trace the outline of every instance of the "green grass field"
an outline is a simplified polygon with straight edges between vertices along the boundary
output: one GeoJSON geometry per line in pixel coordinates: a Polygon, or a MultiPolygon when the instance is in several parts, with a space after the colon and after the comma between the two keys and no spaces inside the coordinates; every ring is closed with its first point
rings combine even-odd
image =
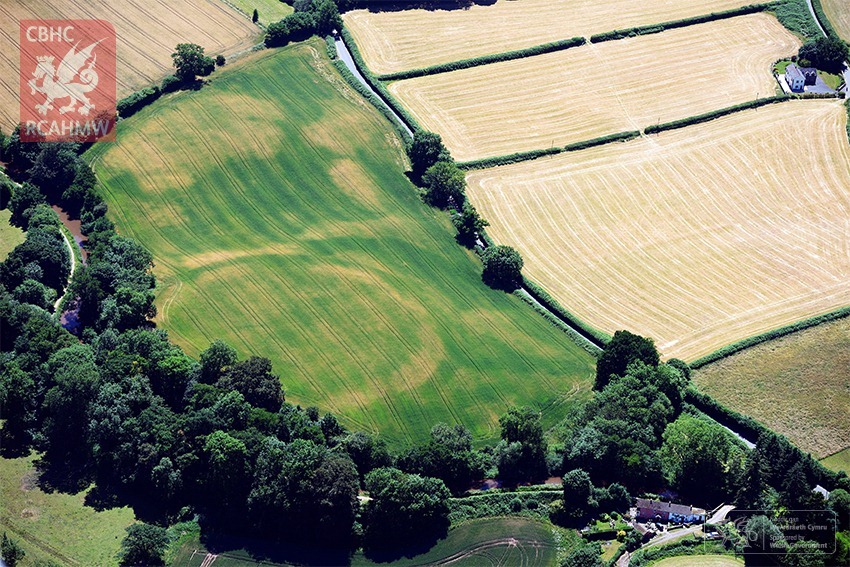
{"type": "MultiPolygon", "coordinates": [[[[410,567],[418,565],[448,565],[467,567],[502,566],[549,566],[557,564],[557,546],[552,525],[523,518],[503,517],[474,520],[451,529],[446,537],[438,542],[426,552],[410,558],[403,558],[393,561],[376,563],[366,558],[359,552],[351,558],[351,567],[410,567]]],[[[172,567],[200,567],[207,553],[196,538],[185,543],[175,557],[172,567]]],[[[255,567],[287,564],[262,561],[252,558],[242,550],[217,555],[213,565],[217,567],[255,567]]],[[[572,539],[561,541],[563,545],[574,546],[581,540],[577,535],[572,539]]]]}
{"type": "Polygon", "coordinates": [[[719,555],[691,555],[693,556],[671,557],[652,563],[652,567],[744,567],[744,561],[734,557],[719,555]]]}
{"type": "Polygon", "coordinates": [[[841,471],[840,470],[850,473],[850,448],[844,450],[827,457],[821,461],[823,465],[833,470],[841,471]]]}
{"type": "Polygon", "coordinates": [[[37,478],[33,463],[35,456],[25,458],[8,459],[0,458],[0,532],[4,531],[19,542],[27,554],[20,566],[25,567],[32,565],[38,560],[50,560],[64,566],[106,566],[118,564],[117,555],[127,526],[133,523],[134,515],[130,508],[117,508],[99,512],[84,505],[85,491],[75,494],[45,493],[37,485],[37,478]]]}
{"type": "Polygon", "coordinates": [[[25,237],[25,233],[18,228],[9,224],[11,213],[8,209],[0,210],[0,261],[3,261],[16,246],[24,241],[25,237]]]}
{"type": "Polygon", "coordinates": [[[250,17],[254,9],[258,9],[259,22],[265,25],[278,21],[293,12],[293,7],[279,0],[226,0],[231,4],[250,17]]]}
{"type": "MultiPolygon", "coordinates": [[[[801,449],[819,458],[850,447],[850,318],[844,318],[780,338],[745,350],[695,371],[692,379],[700,389],[732,409],[753,417],[772,429],[786,436],[801,449]]],[[[840,462],[842,458],[836,457],[833,462],[840,462]]]]}
{"type": "Polygon", "coordinates": [[[223,70],[201,91],[170,96],[121,123],[118,143],[99,146],[90,155],[119,231],[135,237],[153,252],[158,280],[158,323],[193,356],[219,336],[237,348],[241,357],[256,353],[271,358],[291,401],[333,412],[350,428],[382,433],[392,445],[425,438],[434,422],[462,422],[478,440],[491,440],[498,435],[497,417],[513,404],[532,404],[544,411],[544,425],[553,425],[572,401],[589,395],[594,359],[515,297],[489,289],[480,282],[480,264],[474,254],[456,245],[447,214],[423,205],[404,174],[404,151],[388,123],[344,83],[326,57],[324,42],[314,41],[259,53],[223,70]]]}

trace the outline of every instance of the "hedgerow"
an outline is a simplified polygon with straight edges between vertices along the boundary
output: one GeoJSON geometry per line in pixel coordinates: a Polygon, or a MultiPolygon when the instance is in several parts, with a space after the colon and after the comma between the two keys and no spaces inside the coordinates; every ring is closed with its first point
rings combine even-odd
{"type": "Polygon", "coordinates": [[[835,487],[842,473],[837,473],[826,468],[820,463],[794,445],[782,435],[775,432],[751,417],[735,411],[725,406],[710,396],[699,391],[691,385],[685,391],[684,399],[706,415],[753,443],[758,442],[766,436],[773,436],[782,441],[793,453],[795,461],[807,461],[817,478],[817,482],[831,489],[835,487]]]}
{"type": "Polygon", "coordinates": [[[116,107],[119,114],[122,118],[126,118],[134,114],[146,106],[158,99],[161,95],[161,89],[155,85],[137,91],[122,99],[117,103],[116,107]]]}
{"type": "Polygon", "coordinates": [[[723,116],[746,110],[781,102],[795,98],[787,95],[779,95],[781,96],[766,97],[699,115],[647,127],[644,131],[647,134],[651,134],[680,128],[691,125],[710,121],[723,116]]]}
{"type": "Polygon", "coordinates": [[[547,520],[549,516],[549,505],[553,502],[561,500],[563,495],[561,490],[539,490],[523,492],[489,492],[478,495],[449,499],[449,519],[452,525],[465,521],[480,518],[498,516],[522,516],[547,520]]]}
{"type": "Polygon", "coordinates": [[[588,41],[583,37],[575,37],[568,39],[539,45],[523,49],[482,56],[416,69],[381,75],[376,78],[383,81],[401,80],[437,74],[500,62],[507,61],[559,51],[583,45],[588,41]]]}
{"type": "Polygon", "coordinates": [[[828,37],[833,38],[839,38],[838,33],[832,25],[824,11],[822,5],[821,0],[811,0],[814,11],[818,21],[823,29],[826,31],[828,37]]]}
{"type": "Polygon", "coordinates": [[[402,119],[410,129],[414,131],[422,129],[418,122],[389,92],[383,84],[368,68],[353,38],[350,34],[347,29],[343,28],[340,33],[343,38],[355,64],[362,75],[371,88],[375,90],[386,105],[393,109],[402,119]]]}
{"type": "Polygon", "coordinates": [[[633,27],[592,35],[590,39],[591,43],[595,43],[663,32],[665,30],[677,28],[719,20],[765,11],[775,7],[775,2],[749,5],[734,9],[681,19],[650,25],[633,27]]]}
{"type": "MultiPolygon", "coordinates": [[[[850,307],[845,307],[834,311],[804,320],[735,342],[694,361],[690,365],[691,369],[696,369],[729,356],[747,348],[830,321],[840,319],[850,315],[850,307]]],[[[850,106],[847,111],[850,112],[850,106]]],[[[850,136],[850,130],[847,135],[850,136]]]]}
{"type": "Polygon", "coordinates": [[[598,347],[602,347],[611,340],[611,336],[586,324],[566,309],[542,287],[527,278],[524,278],[524,286],[531,296],[542,305],[580,333],[582,337],[591,342],[598,347]]]}
{"type": "Polygon", "coordinates": [[[775,3],[770,10],[777,18],[782,25],[794,33],[807,38],[815,38],[821,35],[820,31],[808,8],[806,0],[782,0],[775,3]]]}
{"type": "Polygon", "coordinates": [[[671,545],[641,549],[635,552],[629,559],[629,565],[636,567],[644,567],[659,560],[671,557],[712,554],[713,555],[734,555],[734,552],[727,551],[721,542],[708,542],[701,538],[694,537],[671,545]]]}
{"type": "Polygon", "coordinates": [[[393,126],[403,139],[408,139],[409,135],[405,129],[398,124],[396,116],[392,110],[382,98],[377,96],[357,79],[342,60],[338,58],[333,38],[327,35],[326,40],[327,49],[331,62],[342,76],[344,80],[391,122],[393,126]]]}
{"type": "Polygon", "coordinates": [[[627,141],[640,136],[640,131],[628,131],[599,137],[588,140],[578,142],[561,147],[555,147],[538,150],[534,150],[464,162],[457,164],[461,169],[470,170],[485,169],[498,166],[537,159],[550,155],[554,155],[566,152],[576,151],[596,146],[619,141],[627,141]]]}

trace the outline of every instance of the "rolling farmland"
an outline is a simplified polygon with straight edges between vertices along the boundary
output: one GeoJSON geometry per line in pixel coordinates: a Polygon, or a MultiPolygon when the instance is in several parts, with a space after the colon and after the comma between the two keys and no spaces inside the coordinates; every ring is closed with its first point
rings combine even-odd
{"type": "Polygon", "coordinates": [[[242,357],[255,354],[271,357],[291,401],[336,413],[348,427],[380,432],[391,442],[423,439],[436,421],[464,422],[479,441],[497,436],[497,417],[513,404],[532,404],[544,410],[544,423],[554,424],[571,401],[588,393],[594,360],[515,297],[491,290],[480,283],[480,265],[472,253],[456,246],[447,216],[423,204],[403,172],[403,151],[389,124],[340,79],[326,58],[324,42],[315,40],[279,50],[260,52],[218,72],[215,82],[196,93],[183,93],[160,102],[126,121],[118,143],[99,146],[91,157],[119,231],[137,239],[151,250],[157,263],[159,324],[193,356],[219,336],[237,348],[242,357]]]}
{"type": "Polygon", "coordinates": [[[367,10],[355,10],[344,15],[345,24],[354,36],[368,66],[373,72],[382,74],[439,64],[467,58],[519,49],[576,36],[586,36],[621,28],[653,24],[736,8],[748,4],[747,0],[708,0],[704,2],[681,0],[648,3],[637,0],[499,0],[492,5],[476,5],[464,10],[414,10],[375,12],[367,10]]]}
{"type": "Polygon", "coordinates": [[[850,148],[845,131],[846,113],[837,101],[797,101],[737,113],[707,123],[636,140],[468,174],[468,195],[492,226],[487,231],[498,242],[518,247],[525,260],[525,272],[586,322],[609,333],[623,328],[654,338],[663,355],[691,360],[743,338],[850,304],[850,257],[847,246],[850,228],[850,148]],[[805,171],[805,182],[792,182],[805,171]]]}
{"type": "Polygon", "coordinates": [[[19,28],[18,21],[22,19],[102,19],[112,23],[118,35],[117,48],[118,52],[117,87],[119,99],[135,90],[158,82],[173,71],[171,55],[177,43],[188,42],[201,44],[209,54],[229,54],[249,47],[259,40],[260,30],[242,15],[219,0],[153,0],[146,2],[137,2],[130,0],[93,0],[82,3],[65,0],[53,0],[37,3],[24,0],[4,0],[0,5],[0,129],[8,133],[18,121],[19,28]]]}
{"type": "Polygon", "coordinates": [[[687,555],[689,556],[673,557],[663,559],[653,564],[654,567],[743,567],[745,564],[743,560],[735,557],[722,555],[687,555]]]}
{"type": "Polygon", "coordinates": [[[777,84],[771,74],[771,65],[776,59],[795,53],[801,43],[770,14],[759,13],[629,39],[587,45],[560,52],[391,83],[388,89],[407,107],[425,128],[439,133],[456,160],[463,161],[564,145],[618,132],[641,129],[652,124],[684,118],[773,94],[777,84]]]}
{"type": "Polygon", "coordinates": [[[773,430],[783,434],[804,451],[821,458],[850,447],[850,319],[844,318],[761,344],[706,366],[694,372],[692,381],[703,391],[734,410],[752,416],[773,430]]]}
{"type": "Polygon", "coordinates": [[[821,0],[822,7],[830,22],[841,37],[846,41],[850,40],[850,5],[844,0],[821,0]]]}

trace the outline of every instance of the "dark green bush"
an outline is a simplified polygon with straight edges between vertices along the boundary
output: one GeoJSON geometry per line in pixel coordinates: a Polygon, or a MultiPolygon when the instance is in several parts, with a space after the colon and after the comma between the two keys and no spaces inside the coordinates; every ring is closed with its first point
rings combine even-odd
{"type": "Polygon", "coordinates": [[[131,116],[149,104],[158,99],[161,95],[161,89],[155,85],[135,92],[119,101],[116,107],[119,115],[124,118],[131,116]]]}
{"type": "Polygon", "coordinates": [[[539,45],[523,49],[471,58],[443,64],[377,76],[378,80],[387,81],[400,80],[454,71],[493,63],[513,60],[567,49],[586,44],[586,39],[582,37],[575,37],[568,39],[539,45]]]}
{"type": "Polygon", "coordinates": [[[182,82],[177,76],[173,75],[169,75],[163,79],[160,88],[162,94],[164,94],[178,90],[182,84],[182,82]]]}

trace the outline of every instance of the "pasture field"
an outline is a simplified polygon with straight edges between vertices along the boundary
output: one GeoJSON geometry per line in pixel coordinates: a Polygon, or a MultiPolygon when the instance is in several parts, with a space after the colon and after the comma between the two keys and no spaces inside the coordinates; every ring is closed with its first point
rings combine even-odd
{"type": "Polygon", "coordinates": [[[744,561],[738,558],[724,555],[688,555],[690,556],[671,557],[652,563],[652,567],[744,567],[744,561]]]}
{"type": "Polygon", "coordinates": [[[827,17],[832,25],[841,37],[846,41],[850,40],[850,4],[845,0],[821,0],[822,7],[827,17]]]}
{"type": "Polygon", "coordinates": [[[487,231],[495,241],[517,247],[525,260],[525,273],[592,327],[609,332],[624,328],[654,339],[662,355],[691,361],[736,341],[850,304],[850,222],[850,150],[845,129],[846,112],[839,101],[809,100],[775,104],[661,134],[468,174],[469,198],[491,225],[487,231]],[[798,182],[799,171],[816,172],[798,182]]]}
{"type": "Polygon", "coordinates": [[[0,261],[3,261],[14,248],[25,240],[25,233],[17,227],[13,226],[9,224],[11,213],[7,208],[0,211],[0,261]]]}
{"type": "MultiPolygon", "coordinates": [[[[515,517],[501,517],[469,521],[450,530],[447,536],[425,552],[412,557],[405,557],[392,561],[373,562],[359,552],[350,559],[352,567],[373,567],[377,565],[388,567],[410,567],[418,565],[451,565],[468,567],[499,566],[509,567],[520,566],[549,566],[557,563],[557,549],[552,526],[538,521],[515,517]]],[[[258,561],[242,550],[218,555],[214,562],[215,567],[258,567],[262,565],[286,565],[286,562],[258,561]]],[[[196,538],[183,545],[172,564],[173,567],[200,567],[207,554],[196,538]]]]}
{"type": "Polygon", "coordinates": [[[253,353],[271,358],[291,401],[333,412],[349,427],[380,433],[391,443],[424,439],[435,422],[462,422],[479,441],[498,437],[497,417],[513,404],[532,404],[543,410],[547,426],[563,416],[570,402],[588,396],[595,360],[516,298],[483,286],[478,259],[453,241],[454,232],[445,213],[425,206],[404,174],[404,151],[388,122],[346,85],[327,59],[324,42],[315,40],[278,50],[260,52],[222,70],[215,81],[198,92],[180,93],[157,103],[124,122],[118,143],[99,146],[90,155],[118,230],[139,240],[153,252],[158,280],[158,323],[193,356],[219,337],[232,344],[243,358],[253,353]]]}
{"type": "Polygon", "coordinates": [[[784,435],[804,451],[820,458],[850,447],[850,318],[844,318],[782,337],[745,350],[694,371],[693,380],[699,389],[736,411],[753,417],[771,429],[784,435]]]}
{"type": "Polygon", "coordinates": [[[589,37],[594,34],[629,27],[653,24],[741,7],[751,2],[744,0],[675,0],[663,2],[643,2],[635,0],[498,0],[491,5],[476,5],[464,10],[425,10],[383,11],[355,10],[344,14],[345,25],[353,35],[369,68],[375,73],[384,74],[524,48],[577,36],[589,37]]]}
{"type": "Polygon", "coordinates": [[[258,10],[259,22],[266,25],[280,20],[294,11],[292,6],[279,0],[227,0],[250,18],[255,8],[258,10]]]}
{"type": "Polygon", "coordinates": [[[124,97],[134,91],[158,82],[173,71],[171,55],[177,43],[188,42],[201,44],[209,55],[230,54],[249,47],[259,41],[260,29],[238,12],[219,0],[153,0],[142,2],[130,0],[90,0],[83,2],[68,0],[47,0],[36,2],[29,0],[3,0],[0,4],[0,129],[8,133],[19,120],[18,100],[19,80],[19,19],[102,19],[112,23],[117,33],[117,82],[118,98],[124,97]]]}
{"type": "Polygon", "coordinates": [[[772,62],[796,52],[801,43],[770,14],[759,13],[667,31],[657,34],[582,46],[563,51],[441,74],[393,82],[387,87],[426,129],[439,133],[455,159],[463,161],[565,145],[619,132],[641,129],[653,124],[689,117],[773,94],[776,84],[771,73],[772,62]]]}
{"type": "Polygon", "coordinates": [[[850,448],[849,448],[826,458],[821,461],[823,465],[833,470],[841,470],[850,473],[850,448]]]}
{"type": "Polygon", "coordinates": [[[0,530],[19,542],[27,554],[20,566],[27,567],[34,564],[36,560],[49,560],[64,566],[79,567],[95,565],[102,566],[118,565],[117,555],[121,541],[126,534],[125,528],[134,522],[132,509],[125,507],[98,511],[83,504],[88,490],[74,495],[55,492],[47,493],[41,490],[37,483],[37,473],[32,462],[37,458],[33,455],[25,458],[0,458],[0,530]]]}

